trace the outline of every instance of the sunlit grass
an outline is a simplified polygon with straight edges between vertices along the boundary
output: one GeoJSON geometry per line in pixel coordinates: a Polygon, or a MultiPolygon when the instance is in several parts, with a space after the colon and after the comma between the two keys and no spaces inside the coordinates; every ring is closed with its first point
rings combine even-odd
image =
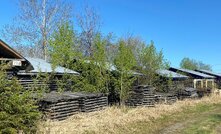
{"type": "MultiPolygon", "coordinates": [[[[104,110],[96,112],[90,113],[84,114],[86,113],[80,113],[71,117],[64,121],[56,121],[54,122],[50,121],[44,122],[44,126],[40,125],[39,133],[103,133],[101,134],[110,133],[126,133],[130,134],[135,133],[157,133],[161,132],[165,128],[177,122],[183,121],[193,118],[193,121],[189,123],[194,122],[194,117],[196,117],[202,113],[212,110],[216,109],[218,105],[221,107],[221,96],[217,95],[214,95],[209,97],[205,97],[199,100],[189,100],[179,101],[172,105],[158,105],[153,108],[142,107],[134,108],[120,107],[122,108],[116,107],[110,107],[104,110]]],[[[213,123],[220,120],[215,120],[216,118],[211,115],[209,115],[210,120],[204,120],[205,124],[212,124],[208,126],[204,125],[207,130],[213,129],[213,123]]],[[[189,129],[185,131],[181,129],[179,131],[183,133],[187,133],[191,131],[191,130],[195,131],[198,126],[188,126],[188,123],[184,125],[189,129]]]]}

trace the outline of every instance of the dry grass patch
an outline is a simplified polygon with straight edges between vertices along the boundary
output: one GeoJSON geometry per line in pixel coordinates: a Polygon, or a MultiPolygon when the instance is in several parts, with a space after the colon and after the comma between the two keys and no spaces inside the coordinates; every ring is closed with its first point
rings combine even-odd
{"type": "MultiPolygon", "coordinates": [[[[110,133],[120,133],[119,128],[122,129],[129,129],[126,127],[129,127],[134,123],[151,122],[163,116],[164,115],[171,115],[176,113],[181,112],[187,107],[193,107],[199,104],[216,104],[221,103],[221,96],[219,95],[211,95],[213,96],[203,98],[198,100],[189,100],[179,101],[172,105],[167,105],[163,104],[157,105],[153,108],[143,107],[134,108],[122,107],[121,108],[117,107],[109,107],[106,109],[101,111],[89,113],[80,113],[71,117],[68,119],[64,121],[50,121],[44,122],[40,125],[39,129],[39,133],[45,133],[50,134],[61,133],[59,134],[68,133],[80,133],[78,134],[87,133],[103,133],[101,134],[110,133]]],[[[130,128],[130,131],[135,131],[140,128],[134,128],[132,129],[130,128]]],[[[155,126],[150,126],[154,128],[155,126]]]]}

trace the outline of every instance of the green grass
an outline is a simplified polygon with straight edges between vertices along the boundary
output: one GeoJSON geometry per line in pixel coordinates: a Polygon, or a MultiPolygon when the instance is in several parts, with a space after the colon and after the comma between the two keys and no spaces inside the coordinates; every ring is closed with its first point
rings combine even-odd
{"type": "Polygon", "coordinates": [[[149,133],[148,134],[154,133],[152,134],[167,133],[174,134],[178,133],[183,134],[214,134],[216,133],[215,128],[219,125],[221,124],[221,104],[199,104],[194,107],[189,107],[183,108],[182,112],[165,115],[164,115],[160,118],[151,121],[145,122],[144,121],[140,122],[135,122],[123,128],[123,127],[116,128],[117,133],[123,133],[132,134],[136,133],[143,134],[149,133]]]}
{"type": "Polygon", "coordinates": [[[183,130],[182,129],[181,133],[186,134],[194,133],[199,134],[207,134],[216,133],[214,129],[221,123],[221,114],[209,114],[206,116],[204,115],[203,117],[199,117],[199,119],[195,122],[189,125],[183,130]]]}

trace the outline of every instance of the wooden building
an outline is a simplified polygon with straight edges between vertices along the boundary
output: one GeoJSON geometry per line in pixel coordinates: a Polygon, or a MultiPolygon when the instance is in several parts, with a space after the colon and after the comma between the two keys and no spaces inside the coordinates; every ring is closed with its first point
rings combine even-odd
{"type": "Polygon", "coordinates": [[[9,66],[8,70],[7,68],[7,73],[9,76],[13,75],[17,75],[15,74],[20,70],[22,70],[29,71],[33,69],[33,67],[29,61],[17,52],[7,44],[4,41],[0,40],[0,64],[8,64],[9,66]]]}
{"type": "MultiPolygon", "coordinates": [[[[41,86],[44,85],[48,86],[51,91],[56,91],[58,88],[57,82],[53,79],[58,79],[56,80],[62,79],[62,76],[67,74],[69,75],[73,75],[77,76],[80,74],[77,72],[60,66],[56,66],[54,69],[50,63],[45,61],[45,60],[37,58],[32,58],[26,57],[26,58],[30,63],[32,65],[33,69],[28,71],[26,70],[22,70],[22,69],[17,72],[17,76],[22,85],[26,88],[31,88],[34,84],[35,86],[37,85],[41,86]],[[53,78],[50,79],[48,83],[44,81],[38,80],[36,84],[36,80],[34,80],[37,76],[39,74],[43,75],[41,76],[53,74],[53,78]]],[[[71,87],[71,85],[70,85],[66,88],[71,87]]],[[[68,79],[67,81],[66,85],[68,83],[68,79]]]]}
{"type": "Polygon", "coordinates": [[[195,70],[195,71],[209,75],[216,77],[215,78],[215,88],[221,89],[221,74],[206,70],[195,70]]]}
{"type": "Polygon", "coordinates": [[[186,80],[189,78],[188,76],[181,74],[165,69],[160,69],[162,70],[157,70],[157,73],[160,77],[159,81],[161,84],[162,85],[171,86],[169,87],[165,87],[163,88],[167,88],[167,90],[177,90],[184,89],[185,87],[186,80]],[[172,83],[167,83],[170,82],[172,83]]]}
{"type": "Polygon", "coordinates": [[[215,77],[204,73],[202,73],[195,71],[186,69],[178,68],[170,67],[170,69],[168,70],[175,72],[182,74],[183,74],[189,77],[188,79],[188,83],[186,85],[187,87],[191,87],[199,89],[210,89],[210,90],[215,88],[215,77]]]}

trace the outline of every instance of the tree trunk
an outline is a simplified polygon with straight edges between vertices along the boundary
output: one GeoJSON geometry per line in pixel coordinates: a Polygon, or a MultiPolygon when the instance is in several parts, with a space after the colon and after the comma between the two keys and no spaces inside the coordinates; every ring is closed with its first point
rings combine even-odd
{"type": "Polygon", "coordinates": [[[123,81],[122,74],[121,72],[120,81],[120,99],[121,105],[125,105],[124,95],[123,86],[123,81]]]}

